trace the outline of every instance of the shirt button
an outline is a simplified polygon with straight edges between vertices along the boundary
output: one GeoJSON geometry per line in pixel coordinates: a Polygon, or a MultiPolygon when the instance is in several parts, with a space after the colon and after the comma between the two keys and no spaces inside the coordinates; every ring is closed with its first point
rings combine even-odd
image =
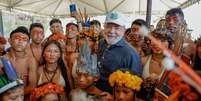
{"type": "Polygon", "coordinates": [[[104,59],[104,57],[101,58],[104,59]]]}

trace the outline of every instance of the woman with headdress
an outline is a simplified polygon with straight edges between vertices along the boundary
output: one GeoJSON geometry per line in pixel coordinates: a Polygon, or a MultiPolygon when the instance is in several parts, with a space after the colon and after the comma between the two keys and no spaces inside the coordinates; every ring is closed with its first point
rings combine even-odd
{"type": "MultiPolygon", "coordinates": [[[[38,85],[40,85],[44,83],[54,83],[61,86],[65,88],[66,95],[68,96],[69,93],[71,89],[71,82],[68,75],[69,75],[69,72],[66,67],[62,59],[62,50],[60,45],[59,42],[55,41],[48,41],[44,47],[44,49],[42,53],[44,59],[44,64],[39,67],[38,72],[38,85]]],[[[65,99],[67,98],[65,97],[64,97],[65,99]]]]}

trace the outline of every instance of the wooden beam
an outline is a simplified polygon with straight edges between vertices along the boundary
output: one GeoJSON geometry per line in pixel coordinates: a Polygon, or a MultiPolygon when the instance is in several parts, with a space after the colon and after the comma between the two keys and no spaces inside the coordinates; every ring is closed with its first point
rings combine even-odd
{"type": "Polygon", "coordinates": [[[121,5],[122,4],[124,4],[122,3],[126,1],[124,0],[121,1],[108,12],[111,12],[121,5]]]}
{"type": "Polygon", "coordinates": [[[61,4],[63,0],[60,0],[54,10],[52,15],[55,15],[55,13],[61,4]]]}
{"type": "Polygon", "coordinates": [[[13,7],[22,2],[24,0],[19,0],[15,2],[12,4],[13,7]]]}
{"type": "Polygon", "coordinates": [[[44,7],[39,9],[36,11],[41,12],[42,11],[49,6],[55,3],[57,0],[54,0],[54,1],[47,4],[48,5],[42,6],[44,7]]]}
{"type": "Polygon", "coordinates": [[[18,7],[22,6],[35,4],[35,3],[47,1],[48,0],[38,0],[36,1],[31,2],[20,4],[18,6],[18,4],[14,6],[18,7]]]}
{"type": "Polygon", "coordinates": [[[83,0],[76,0],[78,1],[89,6],[90,7],[94,8],[102,12],[103,12],[105,11],[101,9],[87,2],[83,0]]]}
{"type": "Polygon", "coordinates": [[[105,12],[107,15],[108,11],[107,4],[105,0],[103,0],[104,5],[105,9],[105,12]]]}
{"type": "Polygon", "coordinates": [[[169,8],[173,8],[171,6],[166,3],[162,0],[160,0],[161,2],[162,3],[169,8]]]}

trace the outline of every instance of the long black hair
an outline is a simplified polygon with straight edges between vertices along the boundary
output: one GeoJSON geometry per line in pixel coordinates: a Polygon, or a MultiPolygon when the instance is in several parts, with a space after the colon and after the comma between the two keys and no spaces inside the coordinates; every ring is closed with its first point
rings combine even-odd
{"type": "MultiPolygon", "coordinates": [[[[65,91],[67,96],[67,98],[69,94],[71,89],[70,88],[70,83],[68,79],[66,66],[65,66],[64,62],[62,58],[62,52],[63,54],[62,49],[60,43],[56,41],[52,40],[50,41],[48,41],[45,45],[43,49],[43,52],[42,53],[43,55],[45,50],[49,45],[54,44],[58,47],[61,54],[60,59],[59,57],[58,64],[60,65],[59,68],[61,70],[61,74],[63,77],[65,81],[65,85],[66,84],[64,88],[65,91]]],[[[46,61],[43,56],[43,64],[47,63],[46,62],[46,61]]]]}

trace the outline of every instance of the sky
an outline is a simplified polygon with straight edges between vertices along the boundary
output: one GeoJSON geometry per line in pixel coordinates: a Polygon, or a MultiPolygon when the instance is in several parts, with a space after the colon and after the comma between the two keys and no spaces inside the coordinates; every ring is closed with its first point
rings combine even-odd
{"type": "Polygon", "coordinates": [[[184,15],[189,28],[190,29],[192,29],[193,30],[191,36],[192,34],[192,38],[195,39],[201,35],[201,4],[194,4],[194,5],[190,7],[183,10],[184,11],[184,15]]]}

